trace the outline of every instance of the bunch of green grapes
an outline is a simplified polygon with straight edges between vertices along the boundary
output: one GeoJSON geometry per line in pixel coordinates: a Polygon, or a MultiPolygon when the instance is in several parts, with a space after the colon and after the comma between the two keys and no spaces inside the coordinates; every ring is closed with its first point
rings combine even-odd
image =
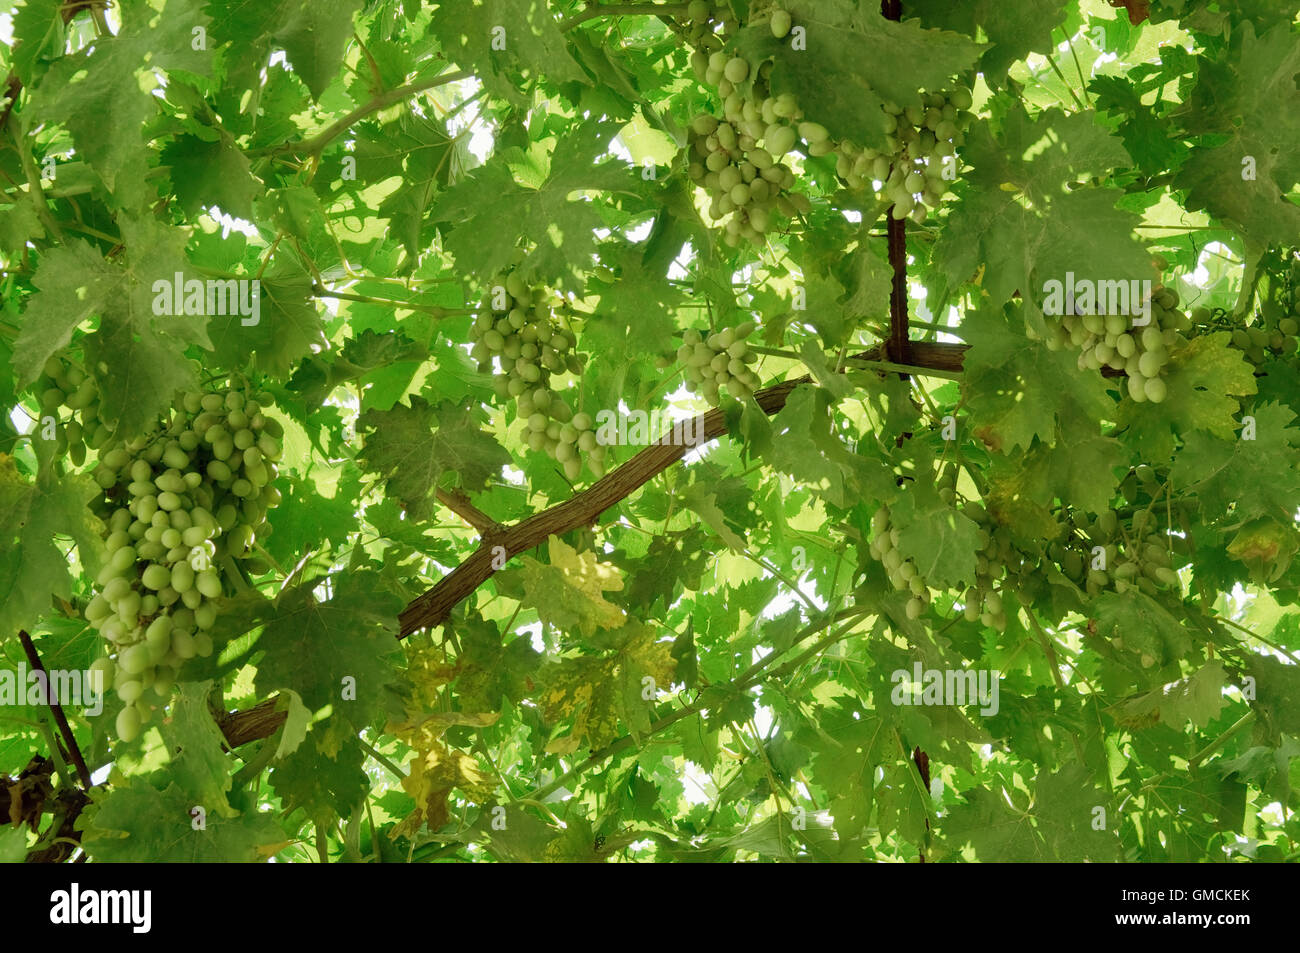
{"type": "Polygon", "coordinates": [[[598,478],[604,474],[607,448],[598,442],[591,416],[584,412],[575,412],[565,400],[543,388],[520,396],[517,401],[519,415],[525,422],[524,439],[532,449],[545,452],[562,465],[566,476],[571,480],[578,480],[584,461],[593,474],[598,478]]]}
{"type": "Polygon", "coordinates": [[[873,536],[869,546],[870,554],[883,565],[891,583],[896,590],[910,592],[911,596],[905,609],[908,619],[919,618],[931,601],[932,597],[929,587],[911,558],[905,558],[897,548],[900,534],[898,528],[892,525],[888,506],[882,505],[872,517],[873,536]]]}
{"type": "Polygon", "coordinates": [[[1105,511],[1092,520],[1076,520],[1076,526],[1087,539],[1088,551],[1061,561],[1062,569],[1084,587],[1089,596],[1096,596],[1108,587],[1121,594],[1135,588],[1151,596],[1157,595],[1160,590],[1179,586],[1179,577],[1172,567],[1171,548],[1168,538],[1160,531],[1154,514],[1150,509],[1140,508],[1133,511],[1128,528],[1122,526],[1115,511],[1105,511]],[[1100,547],[1105,559],[1099,560],[1095,550],[1100,547]]]}
{"type": "MultiPolygon", "coordinates": [[[[723,121],[705,113],[695,117],[690,126],[693,157],[688,166],[688,175],[710,195],[710,218],[724,222],[724,242],[733,247],[743,239],[760,246],[779,216],[791,217],[812,207],[805,196],[789,192],[797,180],[793,169],[781,160],[795,145],[795,127],[784,124],[774,110],[790,113],[792,97],[762,100],[762,105],[755,107],[752,101],[730,110],[739,93],[733,93],[726,101],[731,116],[723,121]],[[774,120],[764,126],[762,119],[769,114],[774,120]]],[[[749,68],[743,59],[736,58],[730,61],[749,68]]]]}
{"type": "Polygon", "coordinates": [[[570,481],[579,478],[584,460],[597,478],[603,474],[606,448],[597,444],[590,415],[576,412],[551,386],[551,375],[568,371],[578,375],[582,370],[582,360],[576,349],[577,335],[567,323],[556,318],[562,302],[541,288],[532,288],[517,272],[507,275],[503,287],[505,307],[499,311],[485,310],[478,315],[472,327],[473,343],[471,353],[479,362],[480,371],[487,372],[495,361],[499,371],[494,381],[495,392],[501,399],[514,398],[519,418],[525,422],[524,439],[532,449],[545,452],[562,465],[570,481]]]}
{"type": "Polygon", "coordinates": [[[758,360],[758,354],[749,347],[747,339],[757,327],[754,321],[747,321],[735,327],[706,335],[694,329],[687,330],[683,336],[683,343],[677,353],[678,360],[683,364],[686,387],[693,393],[702,394],[710,404],[717,406],[723,389],[737,400],[751,396],[762,385],[759,376],[748,366],[758,360]]]}
{"type": "Polygon", "coordinates": [[[532,389],[549,387],[550,374],[568,371],[576,374],[582,371],[582,361],[576,350],[577,336],[567,323],[556,320],[556,306],[562,303],[540,287],[533,288],[517,273],[512,272],[497,293],[505,292],[496,302],[505,304],[499,311],[488,308],[479,313],[471,327],[472,344],[471,355],[477,360],[480,372],[490,372],[494,361],[498,372],[494,380],[494,388],[500,399],[515,398],[532,389]]]}
{"type": "MultiPolygon", "coordinates": [[[[1007,623],[1000,583],[1008,577],[1008,567],[1017,559],[1008,529],[995,523],[979,501],[970,501],[962,507],[963,514],[978,525],[980,548],[976,557],[976,583],[968,588],[964,596],[964,616],[967,621],[979,620],[982,624],[1000,632],[1005,630],[1007,623]]],[[[953,501],[941,492],[947,502],[953,501]]]]}
{"type": "Polygon", "coordinates": [[[1163,378],[1169,361],[1168,349],[1184,340],[1183,336],[1193,325],[1193,319],[1179,308],[1178,294],[1174,289],[1161,287],[1152,292],[1150,324],[1133,327],[1131,317],[1120,315],[1062,315],[1058,321],[1049,320],[1046,346],[1053,351],[1070,347],[1079,351],[1078,368],[1096,370],[1106,366],[1126,372],[1128,394],[1135,401],[1163,402],[1167,395],[1167,386],[1163,378]]]}
{"type": "Polygon", "coordinates": [[[254,543],[271,534],[266,511],[280,502],[281,494],[273,485],[281,452],[282,426],[263,412],[273,399],[267,394],[250,395],[240,386],[222,393],[198,391],[184,394],[174,412],[153,432],[102,453],[94,475],[106,492],[100,507],[106,516],[108,561],[96,580],[99,590],[86,607],[86,618],[108,643],[114,658],[102,658],[95,663],[125,704],[116,721],[119,738],[129,742],[151,718],[152,708],[143,695],[149,688],[160,698],[166,698],[185,659],[212,653],[212,630],[222,595],[247,585],[239,567],[258,575],[270,568],[254,552],[254,543]]]}
{"type": "Polygon", "coordinates": [[[707,64],[708,55],[723,48],[723,38],[717,34],[717,28],[720,24],[724,33],[734,33],[739,26],[739,21],[726,5],[708,0],[692,0],[688,5],[686,17],[688,24],[685,31],[686,39],[693,49],[691,63],[697,74],[702,77],[707,64]]]}
{"type": "Polygon", "coordinates": [[[1297,334],[1300,330],[1300,316],[1290,316],[1281,319],[1272,329],[1256,326],[1245,328],[1237,328],[1232,331],[1230,346],[1243,352],[1252,364],[1262,364],[1267,360],[1271,351],[1274,356],[1291,357],[1297,353],[1297,334]]]}
{"type": "MultiPolygon", "coordinates": [[[[710,218],[725,221],[724,241],[733,247],[743,239],[760,246],[778,215],[790,217],[812,208],[806,196],[791,192],[796,180],[795,170],[784,160],[804,138],[807,155],[825,155],[831,150],[828,133],[820,124],[799,121],[804,117],[796,98],[791,93],[773,96],[766,80],[770,63],[752,64],[742,56],[731,55],[719,48],[705,56],[698,52],[693,59],[697,73],[704,82],[716,88],[724,109],[722,120],[705,113],[692,120],[691,158],[687,174],[711,195],[710,218]]],[[[770,22],[775,35],[784,36],[790,30],[789,15],[779,10],[770,22]]]]}
{"type": "Polygon", "coordinates": [[[969,111],[973,99],[968,88],[958,87],[950,91],[925,93],[922,105],[901,106],[888,101],[882,106],[887,135],[884,148],[861,147],[849,140],[821,147],[821,154],[836,152],[836,172],[851,190],[863,190],[881,182],[880,192],[891,204],[891,214],[896,220],[910,216],[918,225],[925,220],[928,208],[938,208],[946,192],[945,163],[952,163],[974,116],[969,111]]]}
{"type": "Polygon", "coordinates": [[[48,359],[35,385],[42,414],[59,418],[59,410],[64,407],[72,413],[57,431],[56,449],[59,454],[67,453],[74,466],[81,467],[85,461],[87,448],[98,449],[108,443],[112,435],[111,431],[100,419],[100,401],[98,389],[93,378],[67,356],[55,355],[48,359]]]}

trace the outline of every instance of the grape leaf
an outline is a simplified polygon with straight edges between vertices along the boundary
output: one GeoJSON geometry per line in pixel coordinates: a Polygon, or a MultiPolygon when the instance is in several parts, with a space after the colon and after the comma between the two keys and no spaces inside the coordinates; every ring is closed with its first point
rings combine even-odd
{"type": "Polygon", "coordinates": [[[123,278],[119,269],[114,268],[84,240],[74,238],[64,246],[51,249],[43,255],[33,279],[37,292],[28,302],[22,327],[15,342],[11,361],[20,387],[31,383],[40,375],[47,359],[68,345],[75,328],[95,317],[108,300],[119,293],[123,278]]]}
{"type": "Polygon", "coordinates": [[[857,498],[888,491],[890,480],[878,470],[874,470],[860,457],[850,452],[831,431],[832,421],[827,411],[829,400],[822,390],[805,384],[792,391],[783,409],[772,421],[772,449],[768,459],[772,465],[795,478],[836,506],[847,507],[857,498]]]}
{"type": "Polygon", "coordinates": [[[212,681],[180,683],[166,718],[158,725],[167,751],[169,779],[197,803],[204,805],[207,811],[228,817],[235,816],[238,812],[230,808],[226,798],[232,784],[225,754],[225,741],[208,708],[208,698],[213,685],[212,681]]]}
{"type": "Polygon", "coordinates": [[[282,46],[294,70],[303,80],[317,101],[338,72],[346,45],[353,32],[352,21],[354,13],[362,6],[362,0],[344,0],[324,6],[311,0],[282,0],[277,11],[278,27],[273,36],[282,46]]]}
{"type": "Polygon", "coordinates": [[[1094,808],[1107,807],[1109,798],[1093,786],[1086,767],[1073,763],[1054,773],[1043,770],[1036,781],[1033,805],[1027,813],[1010,806],[1002,793],[983,789],[964,791],[964,802],[953,806],[939,828],[943,836],[955,845],[970,844],[979,860],[987,862],[1112,861],[1118,859],[1118,847],[1113,830],[1093,830],[1094,808]]]}
{"type": "Polygon", "coordinates": [[[253,201],[263,188],[253,177],[249,161],[237,147],[229,133],[217,130],[217,138],[211,141],[190,135],[179,136],[161,152],[162,161],[170,167],[170,176],[177,201],[186,212],[192,215],[200,209],[215,205],[229,214],[248,219],[253,218],[253,201]]]}
{"type": "Polygon", "coordinates": [[[366,755],[355,737],[349,737],[337,743],[318,730],[311,730],[294,750],[280,759],[270,773],[270,782],[288,810],[304,810],[314,821],[324,824],[331,823],[335,817],[347,815],[366,794],[369,784],[364,768],[366,755]]]}
{"type": "MultiPolygon", "coordinates": [[[[207,315],[154,313],[156,280],[173,287],[176,273],[187,274],[183,234],[177,229],[165,227],[152,218],[125,219],[120,223],[128,257],[127,267],[120,270],[116,288],[104,280],[92,286],[103,295],[97,306],[101,313],[99,328],[85,339],[88,373],[97,380],[100,398],[100,417],[122,435],[146,432],[163,412],[174,406],[176,391],[192,389],[198,381],[197,366],[180,356],[190,344],[208,348],[207,315]]],[[[102,265],[94,273],[99,277],[108,266],[102,265]]],[[[76,289],[64,288],[59,290],[77,295],[76,289]]]]}
{"type": "Polygon", "coordinates": [[[76,474],[57,479],[47,471],[31,484],[19,474],[13,457],[0,456],[0,546],[0,629],[8,638],[19,629],[32,629],[38,618],[50,611],[52,595],[67,600],[72,595],[68,561],[57,541],[60,536],[71,535],[86,566],[93,572],[97,571],[104,554],[99,522],[86,507],[100,492],[90,479],[76,474]]]}
{"type": "Polygon", "coordinates": [[[313,283],[310,277],[300,272],[272,273],[259,279],[260,299],[258,322],[254,325],[245,325],[246,317],[238,313],[211,316],[208,330],[215,356],[225,366],[239,367],[248,364],[263,372],[281,375],[286,374],[301,359],[324,345],[325,340],[319,311],[313,296],[313,283]]]}
{"type": "Polygon", "coordinates": [[[1300,469],[1300,431],[1290,425],[1297,415],[1288,408],[1277,403],[1265,403],[1253,408],[1251,414],[1255,419],[1255,439],[1224,440],[1200,431],[1189,434],[1169,473],[1174,485],[1192,490],[1207,509],[1207,515],[1232,513],[1231,528],[1263,515],[1287,519],[1300,505],[1300,491],[1293,477],[1300,469]]]}
{"type": "Polygon", "coordinates": [[[1290,23],[1279,23],[1260,36],[1252,23],[1246,23],[1233,36],[1232,52],[1220,62],[1206,63],[1198,70],[1198,83],[1179,115],[1193,135],[1227,134],[1228,140],[1194,146],[1174,183],[1187,191],[1189,208],[1205,208],[1258,244],[1290,241],[1300,230],[1300,209],[1285,196],[1300,179],[1300,155],[1283,144],[1300,140],[1300,93],[1294,76],[1300,72],[1300,53],[1290,23]]]}
{"type": "Polygon", "coordinates": [[[572,276],[592,262],[595,246],[595,230],[606,225],[601,214],[590,200],[569,198],[575,191],[597,189],[636,194],[647,186],[635,169],[615,158],[598,161],[614,131],[593,120],[572,130],[556,144],[543,170],[519,162],[514,172],[501,154],[438,197],[432,217],[445,226],[447,247],[460,265],[484,276],[495,276],[515,262],[517,241],[523,236],[532,247],[521,263],[525,270],[546,281],[572,276]],[[502,221],[512,222],[509,228],[499,227],[502,221]]]}
{"type": "Polygon", "coordinates": [[[255,685],[263,698],[280,689],[292,689],[313,713],[327,706],[358,728],[366,725],[385,707],[384,692],[396,677],[389,657],[396,649],[397,616],[403,602],[388,592],[372,571],[351,571],[330,577],[331,596],[322,600],[315,593],[320,581],[299,584],[279,596],[273,618],[267,622],[258,646],[266,652],[256,668],[255,685]]]}
{"type": "Polygon", "coordinates": [[[1169,351],[1169,366],[1165,377],[1168,393],[1164,402],[1156,405],[1126,401],[1119,407],[1118,422],[1130,430],[1129,441],[1142,447],[1147,459],[1161,461],[1168,459],[1174,452],[1174,432],[1186,435],[1199,430],[1225,440],[1232,440],[1239,425],[1235,416],[1239,409],[1239,397],[1255,394],[1257,387],[1251,366],[1240,352],[1229,346],[1229,333],[1225,331],[1200,335],[1169,351]]]}
{"type": "Polygon", "coordinates": [[[620,626],[626,617],[622,609],[604,599],[602,593],[608,591],[619,592],[623,587],[622,577],[610,565],[600,563],[594,553],[576,551],[554,535],[548,539],[549,564],[544,564],[526,555],[521,557],[520,579],[523,587],[523,601],[525,605],[535,607],[543,621],[566,631],[575,627],[584,635],[589,636],[599,628],[612,628],[620,626]]]}
{"type": "Polygon", "coordinates": [[[795,23],[807,29],[807,49],[796,49],[790,39],[776,40],[765,21],[741,29],[733,44],[753,64],[772,57],[771,87],[775,93],[795,92],[805,113],[824,125],[836,139],[848,138],[863,146],[884,146],[885,127],[880,106],[887,101],[904,107],[922,103],[918,90],[949,88],[950,78],[974,65],[982,45],[956,33],[924,29],[917,21],[897,22],[884,19],[877,7],[844,0],[793,0],[785,4],[795,23]],[[910,64],[906,71],[893,68],[898,61],[910,64]]]}
{"type": "Polygon", "coordinates": [[[1010,307],[1001,314],[987,307],[966,314],[962,327],[974,343],[963,359],[963,391],[969,404],[975,434],[992,450],[1009,450],[1019,447],[1029,448],[1034,437],[1050,446],[1056,442],[1059,418],[1101,420],[1112,408],[1100,376],[1079,374],[1075,357],[1064,351],[1051,351],[1040,341],[1028,341],[1020,332],[1019,315],[1010,307]]]}
{"type": "Polygon", "coordinates": [[[976,0],[970,3],[953,4],[937,0],[910,0],[905,10],[905,15],[918,17],[925,26],[955,31],[971,36],[981,33],[989,39],[979,61],[980,72],[991,85],[1005,82],[1008,70],[1015,61],[1023,59],[1032,51],[1051,52],[1054,46],[1051,32],[1066,20],[1067,4],[1064,0],[1032,0],[1028,3],[1010,5],[993,0],[976,0]]]}
{"type": "Polygon", "coordinates": [[[973,582],[975,578],[976,552],[980,549],[978,525],[943,501],[933,483],[912,483],[900,498],[890,504],[890,521],[899,527],[898,549],[905,557],[913,560],[920,576],[933,586],[952,586],[973,582]]]}
{"type": "Polygon", "coordinates": [[[254,811],[228,818],[207,810],[203,829],[195,829],[196,822],[190,811],[203,806],[177,784],[170,784],[161,791],[137,777],[101,795],[82,841],[87,853],[97,862],[178,863],[247,863],[264,860],[285,843],[285,835],[270,816],[254,811]]]}
{"type": "Polygon", "coordinates": [[[1066,191],[1065,184],[1086,175],[1107,174],[1113,168],[1131,163],[1121,143],[1087,111],[1067,116],[1054,108],[1033,119],[1021,107],[1010,110],[997,136],[983,126],[973,127],[961,152],[962,162],[973,167],[957,189],[962,199],[953,206],[945,229],[936,242],[933,256],[953,289],[971,279],[983,264],[983,284],[994,304],[1009,300],[1018,292],[1032,314],[1039,314],[1045,281],[1065,280],[1068,272],[1093,280],[1149,280],[1154,277],[1147,253],[1133,236],[1138,217],[1116,206],[1122,195],[1117,189],[1085,188],[1066,191]]]}
{"type": "Polygon", "coordinates": [[[145,187],[149,152],[142,132],[157,110],[155,99],[140,81],[147,71],[179,69],[205,76],[211,71],[212,52],[193,49],[191,29],[210,24],[199,0],[167,0],[162,12],[142,0],[122,0],[118,8],[123,26],[115,36],[107,36],[54,63],[32,93],[31,109],[51,121],[64,123],[71,132],[79,154],[89,162],[107,186],[126,207],[142,208],[146,199],[145,187]]]}
{"type": "Polygon", "coordinates": [[[519,88],[505,73],[521,72],[533,83],[542,73],[553,81],[589,82],[587,78],[572,58],[548,6],[527,0],[457,0],[453,2],[440,2],[433,10],[431,28],[447,45],[449,53],[461,66],[475,70],[496,94],[512,99],[522,98],[519,88]]]}
{"type": "Polygon", "coordinates": [[[401,501],[411,519],[423,521],[433,513],[435,492],[444,473],[455,474],[459,486],[470,491],[480,490],[509,461],[509,457],[490,435],[479,429],[477,421],[481,413],[464,403],[459,406],[445,403],[434,406],[418,395],[411,397],[409,405],[398,405],[389,411],[368,410],[358,419],[358,432],[366,432],[365,445],[358,456],[363,468],[384,478],[387,492],[401,501]]]}

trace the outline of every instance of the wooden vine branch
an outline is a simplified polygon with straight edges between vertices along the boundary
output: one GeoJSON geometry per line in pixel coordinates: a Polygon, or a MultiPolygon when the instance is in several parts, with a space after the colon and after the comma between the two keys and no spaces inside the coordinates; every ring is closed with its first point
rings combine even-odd
{"type": "Polygon", "coordinates": [[[39,672],[44,682],[47,705],[50,709],[61,735],[67,754],[77,771],[78,777],[84,789],[92,788],[91,776],[62,707],[53,696],[53,685],[33,642],[29,634],[24,630],[19,630],[18,636],[32,669],[39,672]]]}
{"type": "MultiPolygon", "coordinates": [[[[507,560],[545,542],[550,535],[559,535],[592,523],[605,511],[630,495],[659,473],[682,458],[690,448],[669,435],[650,446],[579,494],[510,527],[493,539],[486,539],[475,552],[435,586],[412,602],[399,616],[401,637],[444,622],[454,607],[482,584],[507,560]]],[[[790,391],[800,384],[810,382],[811,378],[801,377],[757,392],[754,399],[767,414],[775,414],[783,407],[790,391]]],[[[727,432],[723,412],[715,409],[702,415],[703,440],[711,440],[727,432]]]]}
{"type": "Polygon", "coordinates": [[[895,219],[891,212],[888,223],[888,257],[892,272],[892,280],[890,296],[890,334],[887,352],[891,361],[904,363],[908,345],[907,269],[906,262],[906,219],[895,219]]]}
{"type": "Polygon", "coordinates": [[[469,499],[457,491],[439,489],[435,492],[437,499],[478,532],[484,540],[495,537],[504,531],[504,527],[475,507],[469,499]]]}
{"type": "MultiPolygon", "coordinates": [[[[399,616],[399,639],[422,629],[439,625],[448,618],[453,608],[476,590],[508,559],[544,543],[551,534],[560,535],[595,522],[598,517],[683,457],[690,447],[672,444],[670,435],[644,449],[581,493],[509,527],[498,526],[465,561],[426,592],[411,602],[399,616]]],[[[271,735],[284,721],[285,713],[276,711],[273,698],[244,711],[233,712],[219,719],[219,725],[231,748],[271,735]]],[[[936,342],[909,342],[904,356],[909,367],[960,372],[967,345],[936,342]]],[[[807,375],[755,391],[754,400],[769,416],[780,412],[794,388],[813,380],[807,375]]],[[[705,413],[692,425],[701,429],[684,431],[704,434],[704,442],[727,433],[723,412],[716,409],[705,413]]],[[[878,360],[884,348],[876,347],[854,356],[866,360],[878,360]]]]}
{"type": "Polygon", "coordinates": [[[249,742],[271,736],[287,719],[287,712],[276,709],[277,697],[272,697],[246,710],[228,713],[217,719],[218,726],[225,737],[229,747],[233,749],[249,742]]]}
{"type": "MultiPolygon", "coordinates": [[[[400,638],[444,622],[453,608],[485,582],[504,561],[544,543],[551,534],[560,535],[595,522],[603,512],[624,499],[684,456],[690,447],[673,443],[671,434],[648,447],[579,494],[511,526],[495,528],[474,553],[429,590],[411,602],[400,615],[400,638]]],[[[931,342],[909,342],[902,358],[911,367],[960,372],[966,345],[931,342]]],[[[769,416],[780,412],[794,388],[813,380],[807,375],[762,389],[753,395],[757,404],[769,416]]],[[[702,415],[693,425],[699,429],[682,431],[701,433],[707,442],[728,432],[722,411],[714,409],[702,415]]],[[[880,358],[879,347],[855,356],[868,360],[880,358]]]]}
{"type": "MultiPolygon", "coordinates": [[[[894,218],[892,205],[887,219],[888,260],[892,270],[892,280],[890,298],[890,332],[887,353],[891,361],[903,363],[908,343],[907,269],[906,260],[906,218],[894,218]]],[[[881,8],[882,16],[893,21],[901,20],[901,0],[882,0],[881,8]]]]}

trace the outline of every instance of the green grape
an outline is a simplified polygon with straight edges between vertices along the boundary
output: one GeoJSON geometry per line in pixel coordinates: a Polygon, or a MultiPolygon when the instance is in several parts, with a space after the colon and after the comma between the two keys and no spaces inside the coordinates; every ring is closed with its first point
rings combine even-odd
{"type": "Polygon", "coordinates": [[[136,708],[130,704],[119,712],[116,718],[115,727],[118,738],[125,742],[130,742],[138,735],[141,728],[141,718],[136,708]]]}

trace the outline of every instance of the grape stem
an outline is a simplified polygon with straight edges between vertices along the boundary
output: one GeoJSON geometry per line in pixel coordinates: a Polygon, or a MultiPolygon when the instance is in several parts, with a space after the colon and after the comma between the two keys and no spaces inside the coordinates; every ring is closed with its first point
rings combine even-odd
{"type": "Polygon", "coordinates": [[[325,146],[363,118],[394,105],[407,101],[420,93],[451,83],[471,78],[473,71],[459,70],[419,80],[376,96],[339,119],[313,137],[296,142],[284,143],[278,146],[248,151],[247,155],[251,157],[271,156],[276,154],[291,153],[312,157],[319,156],[325,146]]]}
{"type": "Polygon", "coordinates": [[[438,319],[465,315],[478,314],[481,309],[449,309],[438,306],[428,305],[343,292],[331,291],[314,282],[312,290],[313,296],[353,301],[427,313],[438,319]]]}
{"type": "Polygon", "coordinates": [[[46,702],[65,743],[69,758],[75,767],[83,789],[88,790],[93,786],[91,776],[70,726],[60,704],[52,696],[50,680],[42,661],[30,636],[25,630],[19,630],[19,638],[32,669],[43,675],[47,695],[46,702]]]}
{"type": "Polygon", "coordinates": [[[891,361],[875,360],[867,360],[855,357],[845,359],[858,366],[910,375],[928,376],[953,380],[961,380],[961,374],[951,371],[931,370],[921,366],[896,363],[891,361]]]}

